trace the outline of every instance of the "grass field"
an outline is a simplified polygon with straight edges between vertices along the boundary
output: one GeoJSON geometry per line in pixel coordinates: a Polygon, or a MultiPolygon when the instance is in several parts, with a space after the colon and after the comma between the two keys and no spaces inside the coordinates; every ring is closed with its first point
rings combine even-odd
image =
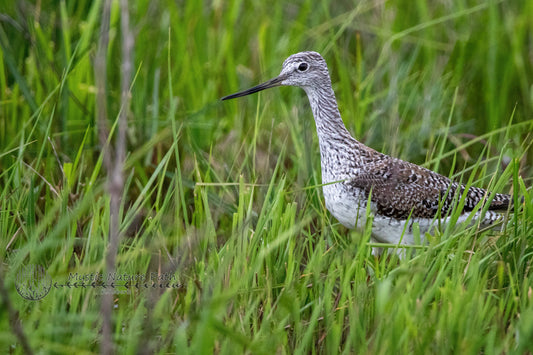
{"type": "Polygon", "coordinates": [[[122,107],[121,78],[125,69],[119,0],[111,3],[109,42],[103,63],[106,69],[105,91],[99,91],[95,80],[104,1],[7,1],[0,3],[0,297],[0,352],[5,353],[104,353],[103,340],[108,333],[117,353],[265,354],[352,353],[388,354],[393,353],[521,354],[533,352],[533,201],[531,190],[533,167],[533,1],[301,1],[291,4],[279,1],[131,1],[128,8],[133,41],[130,107],[122,107]],[[422,165],[468,184],[525,198],[502,231],[482,231],[457,225],[430,235],[428,244],[414,249],[412,258],[375,258],[371,253],[370,230],[346,230],[326,210],[321,192],[320,157],[313,119],[304,91],[296,88],[282,88],[223,103],[218,98],[278,75],[285,57],[302,50],[318,50],[328,63],[344,123],[357,139],[380,151],[422,165]],[[121,238],[116,257],[115,286],[106,266],[112,213],[106,154],[100,143],[97,124],[105,107],[114,143],[121,107],[127,118],[127,145],[119,212],[121,238]],[[18,271],[29,265],[42,265],[51,280],[51,290],[36,302],[20,297],[18,271]],[[106,331],[101,298],[113,294],[110,331],[106,331]]]}

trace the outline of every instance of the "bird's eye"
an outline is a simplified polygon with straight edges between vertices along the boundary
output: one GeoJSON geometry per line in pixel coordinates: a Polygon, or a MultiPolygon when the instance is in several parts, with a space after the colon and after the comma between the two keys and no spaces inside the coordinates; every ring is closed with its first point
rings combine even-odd
{"type": "Polygon", "coordinates": [[[308,64],[304,62],[303,62],[299,64],[298,69],[301,72],[303,72],[307,70],[308,68],[308,64]]]}

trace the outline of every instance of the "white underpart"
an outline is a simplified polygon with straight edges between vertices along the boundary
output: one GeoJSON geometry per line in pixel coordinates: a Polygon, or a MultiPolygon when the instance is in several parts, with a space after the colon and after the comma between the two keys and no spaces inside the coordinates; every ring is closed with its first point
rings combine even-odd
{"type": "MultiPolygon", "coordinates": [[[[376,203],[370,202],[370,213],[372,217],[372,221],[371,242],[382,243],[397,245],[423,245],[425,241],[425,234],[430,233],[437,228],[444,230],[452,220],[451,215],[441,219],[431,218],[412,218],[404,220],[400,220],[376,214],[376,203]],[[415,235],[414,230],[414,225],[418,225],[419,235],[415,235]]],[[[351,229],[356,228],[361,230],[365,228],[367,211],[366,212],[367,199],[362,191],[354,189],[348,194],[343,192],[346,188],[341,181],[340,183],[323,185],[323,191],[326,207],[339,222],[346,227],[351,229]]],[[[457,219],[456,224],[460,224],[465,222],[470,218],[470,213],[463,213],[457,219]]],[[[497,219],[498,215],[491,211],[487,211],[483,219],[492,220],[497,219]]],[[[481,212],[477,211],[471,219],[471,224],[474,224],[481,216],[481,212]]],[[[373,253],[381,254],[381,249],[374,248],[373,253]]]]}

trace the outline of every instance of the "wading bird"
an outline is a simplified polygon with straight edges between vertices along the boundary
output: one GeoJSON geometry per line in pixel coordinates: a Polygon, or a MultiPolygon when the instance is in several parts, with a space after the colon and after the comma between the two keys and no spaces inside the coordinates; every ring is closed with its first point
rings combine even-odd
{"type": "Polygon", "coordinates": [[[373,216],[371,238],[376,242],[394,244],[413,245],[417,236],[424,242],[424,234],[437,226],[443,227],[450,223],[452,210],[462,208],[457,222],[465,222],[472,213],[471,223],[477,223],[482,227],[489,226],[503,217],[495,211],[507,210],[512,201],[511,196],[506,194],[489,194],[486,190],[472,186],[465,191],[465,186],[437,173],[409,162],[388,156],[362,144],[351,136],[341,118],[325,60],[319,53],[308,51],[292,55],[285,60],[280,75],[252,88],[221,98],[226,100],[248,95],[259,91],[278,86],[296,86],[304,89],[308,97],[315,121],[319,142],[324,196],[326,207],[339,222],[349,228],[365,226],[367,204],[370,200],[370,210],[373,216]],[[413,223],[418,223],[419,233],[413,233],[413,223]],[[487,212],[483,213],[481,207],[489,203],[487,212]],[[459,203],[460,197],[465,194],[464,205],[459,203]]]}

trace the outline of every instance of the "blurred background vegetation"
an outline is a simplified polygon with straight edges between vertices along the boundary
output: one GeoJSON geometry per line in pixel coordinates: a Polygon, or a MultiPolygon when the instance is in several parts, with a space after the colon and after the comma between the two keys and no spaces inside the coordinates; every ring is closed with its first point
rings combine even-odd
{"type": "MultiPolygon", "coordinates": [[[[196,352],[270,352],[268,345],[283,353],[322,351],[456,351],[496,353],[527,350],[526,336],[533,336],[533,322],[521,323],[518,314],[533,315],[529,270],[531,221],[527,218],[511,239],[502,238],[479,253],[475,268],[465,251],[478,246],[460,242],[401,265],[408,278],[388,275],[397,261],[374,260],[362,244],[364,233],[344,230],[325,212],[320,191],[320,158],[312,115],[304,91],[287,87],[224,103],[219,98],[277,75],[286,56],[304,50],[319,51],[327,61],[344,122],[357,139],[381,152],[420,164],[466,181],[472,171],[474,185],[522,193],[531,185],[533,112],[533,1],[308,1],[195,1],[139,0],[128,2],[134,41],[134,73],[128,117],[128,152],[121,228],[125,238],[119,253],[119,271],[132,273],[160,270],[168,265],[185,286],[183,292],[167,291],[152,299],[149,292],[117,296],[116,343],[125,352],[189,350],[196,352]],[[480,314],[472,320],[440,320],[436,306],[448,294],[457,296],[450,304],[449,314],[480,314]],[[443,256],[452,250],[463,258],[455,264],[443,256]],[[464,294],[477,301],[476,309],[467,307],[464,294]],[[379,318],[395,313],[388,329],[379,318]],[[386,298],[385,294],[405,296],[405,303],[386,298]],[[509,164],[514,167],[498,181],[509,164]],[[371,276],[364,270],[373,263],[371,276]],[[415,312],[413,301],[422,302],[415,312]]],[[[3,271],[10,297],[33,346],[57,352],[85,349],[98,351],[98,291],[55,289],[43,301],[31,303],[20,299],[13,288],[13,270],[28,262],[45,264],[54,281],[65,279],[70,272],[102,272],[108,225],[108,200],[96,124],[94,61],[101,25],[102,0],[19,1],[9,0],[0,3],[0,229],[3,271]]],[[[119,2],[113,0],[107,65],[107,108],[112,126],[120,110],[121,40],[119,2]]],[[[7,319],[1,320],[0,343],[10,351],[21,352],[7,319]]]]}

